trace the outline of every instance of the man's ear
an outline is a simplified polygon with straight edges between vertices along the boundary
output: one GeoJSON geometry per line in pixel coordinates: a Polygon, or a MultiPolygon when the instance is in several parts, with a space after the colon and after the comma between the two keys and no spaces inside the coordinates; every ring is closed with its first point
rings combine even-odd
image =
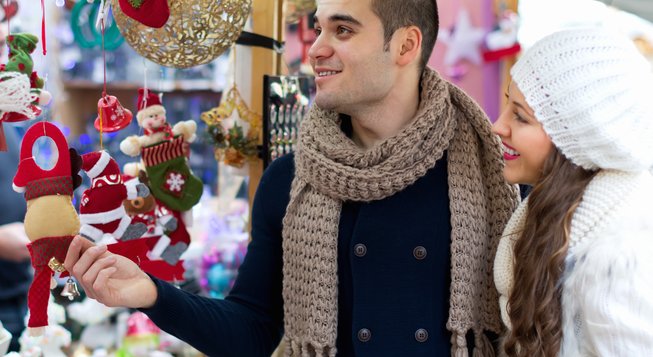
{"type": "Polygon", "coordinates": [[[395,34],[398,46],[397,55],[397,64],[404,66],[412,63],[416,60],[419,61],[421,56],[422,34],[418,27],[414,26],[409,26],[398,30],[395,34]]]}

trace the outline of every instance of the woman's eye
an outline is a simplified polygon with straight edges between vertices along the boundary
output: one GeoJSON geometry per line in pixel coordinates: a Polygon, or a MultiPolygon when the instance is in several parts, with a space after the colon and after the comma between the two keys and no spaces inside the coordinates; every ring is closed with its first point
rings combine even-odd
{"type": "Polygon", "coordinates": [[[321,34],[322,30],[319,28],[315,28],[314,31],[316,36],[318,36],[321,34]]]}
{"type": "Polygon", "coordinates": [[[528,121],[518,114],[519,113],[513,112],[515,120],[521,123],[527,123],[528,121]]]}

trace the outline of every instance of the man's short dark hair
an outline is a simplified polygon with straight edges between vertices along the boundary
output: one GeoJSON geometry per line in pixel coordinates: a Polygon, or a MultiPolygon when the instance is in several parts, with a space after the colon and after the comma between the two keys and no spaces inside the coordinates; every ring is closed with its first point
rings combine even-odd
{"type": "Polygon", "coordinates": [[[420,29],[423,37],[422,46],[422,52],[420,64],[420,69],[423,69],[427,64],[433,50],[438,33],[439,25],[439,20],[436,0],[372,0],[372,9],[376,15],[380,18],[384,28],[384,34],[386,50],[392,37],[396,30],[405,27],[414,25],[420,29]]]}

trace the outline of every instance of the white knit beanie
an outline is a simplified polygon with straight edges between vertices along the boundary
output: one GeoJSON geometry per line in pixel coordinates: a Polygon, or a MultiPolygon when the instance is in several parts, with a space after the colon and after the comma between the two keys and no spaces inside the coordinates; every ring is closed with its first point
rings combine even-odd
{"type": "Polygon", "coordinates": [[[586,169],[614,169],[626,171],[640,171],[650,169],[653,165],[653,74],[651,66],[637,50],[632,41],[624,37],[610,33],[602,29],[586,29],[563,30],[545,37],[528,49],[511,70],[512,79],[524,95],[527,102],[556,147],[572,162],[586,169]]]}

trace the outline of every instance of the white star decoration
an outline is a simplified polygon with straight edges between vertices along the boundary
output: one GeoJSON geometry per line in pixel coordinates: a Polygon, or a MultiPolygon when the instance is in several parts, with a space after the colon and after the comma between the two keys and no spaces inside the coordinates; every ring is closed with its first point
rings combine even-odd
{"type": "Polygon", "coordinates": [[[223,128],[227,131],[233,127],[237,124],[242,128],[243,135],[247,135],[249,131],[250,127],[250,123],[247,121],[242,119],[238,110],[234,110],[229,117],[222,120],[222,124],[223,128]]]}
{"type": "Polygon", "coordinates": [[[481,63],[481,55],[479,47],[485,35],[485,31],[481,28],[473,27],[468,11],[464,8],[459,11],[457,19],[453,30],[444,29],[440,29],[440,34],[439,39],[447,45],[447,51],[444,57],[444,64],[448,66],[452,66],[464,59],[466,59],[477,65],[481,63]]]}

